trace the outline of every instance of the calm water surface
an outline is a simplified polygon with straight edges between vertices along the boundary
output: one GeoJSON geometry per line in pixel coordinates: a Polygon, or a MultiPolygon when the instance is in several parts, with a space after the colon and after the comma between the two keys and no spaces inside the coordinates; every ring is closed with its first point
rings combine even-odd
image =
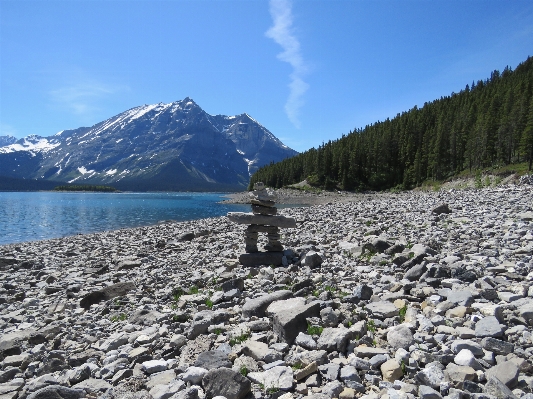
{"type": "Polygon", "coordinates": [[[228,205],[216,203],[223,199],[224,194],[216,193],[77,193],[55,192],[0,192],[0,245],[10,243],[38,240],[117,229],[149,225],[166,220],[181,221],[220,216],[232,211],[250,211],[250,205],[228,205]]]}

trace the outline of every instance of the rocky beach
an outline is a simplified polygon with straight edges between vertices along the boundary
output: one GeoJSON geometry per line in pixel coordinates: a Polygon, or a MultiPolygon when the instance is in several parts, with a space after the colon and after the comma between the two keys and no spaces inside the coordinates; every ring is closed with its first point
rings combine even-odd
{"type": "MultiPolygon", "coordinates": [[[[278,215],[296,219],[296,228],[281,228],[279,240],[284,246],[282,266],[243,267],[238,260],[245,251],[245,227],[222,217],[185,222],[167,222],[152,226],[0,246],[0,399],[49,398],[259,399],[446,398],[533,398],[533,196],[531,178],[521,183],[478,189],[370,194],[303,194],[311,206],[280,209],[278,215]]],[[[258,235],[258,248],[267,244],[267,237],[258,235]]],[[[280,191],[277,202],[291,204],[280,191]]]]}

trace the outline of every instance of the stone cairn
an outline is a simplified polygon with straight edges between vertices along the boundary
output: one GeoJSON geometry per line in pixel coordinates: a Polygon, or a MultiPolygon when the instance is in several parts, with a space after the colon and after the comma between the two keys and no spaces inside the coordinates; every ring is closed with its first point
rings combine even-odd
{"type": "Polygon", "coordinates": [[[240,263],[246,266],[272,265],[281,265],[283,256],[283,247],[280,241],[279,228],[292,228],[296,227],[295,219],[277,215],[277,209],[275,206],[276,195],[266,189],[263,182],[254,183],[254,190],[250,194],[251,199],[252,213],[234,212],[230,212],[227,216],[230,221],[240,224],[248,224],[245,235],[246,254],[242,254],[239,258],[240,263]],[[264,248],[267,252],[260,252],[257,245],[259,233],[266,233],[268,241],[264,248]]]}

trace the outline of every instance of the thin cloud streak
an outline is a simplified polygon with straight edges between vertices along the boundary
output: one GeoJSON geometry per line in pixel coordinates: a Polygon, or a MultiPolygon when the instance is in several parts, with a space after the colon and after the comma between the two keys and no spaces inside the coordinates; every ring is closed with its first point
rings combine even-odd
{"type": "Polygon", "coordinates": [[[96,83],[81,83],[70,86],[66,86],[55,90],[50,91],[50,95],[53,102],[68,109],[78,116],[86,116],[96,109],[94,102],[100,98],[115,92],[112,88],[105,87],[104,85],[96,83]]]}
{"type": "Polygon", "coordinates": [[[283,52],[277,55],[277,58],[284,62],[290,63],[294,71],[290,74],[291,81],[289,85],[290,93],[285,106],[285,110],[288,117],[295,127],[300,128],[299,111],[303,104],[303,96],[310,86],[302,79],[307,71],[307,67],[301,53],[299,40],[294,36],[292,30],[293,19],[291,7],[292,5],[289,0],[270,0],[270,11],[273,21],[273,26],[269,28],[265,35],[273,40],[283,48],[283,52]]]}

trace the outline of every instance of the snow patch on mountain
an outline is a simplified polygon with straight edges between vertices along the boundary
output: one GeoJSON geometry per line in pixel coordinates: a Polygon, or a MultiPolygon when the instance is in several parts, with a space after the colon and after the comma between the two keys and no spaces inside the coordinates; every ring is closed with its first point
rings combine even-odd
{"type": "Polygon", "coordinates": [[[35,155],[35,152],[47,152],[59,146],[61,142],[52,142],[45,138],[37,136],[32,135],[20,140],[16,143],[6,146],[0,148],[0,153],[8,153],[20,151],[28,151],[35,155]]]}
{"type": "Polygon", "coordinates": [[[97,173],[93,170],[87,170],[83,165],[82,167],[78,167],[77,170],[83,175],[93,173],[91,174],[97,173]]]}

